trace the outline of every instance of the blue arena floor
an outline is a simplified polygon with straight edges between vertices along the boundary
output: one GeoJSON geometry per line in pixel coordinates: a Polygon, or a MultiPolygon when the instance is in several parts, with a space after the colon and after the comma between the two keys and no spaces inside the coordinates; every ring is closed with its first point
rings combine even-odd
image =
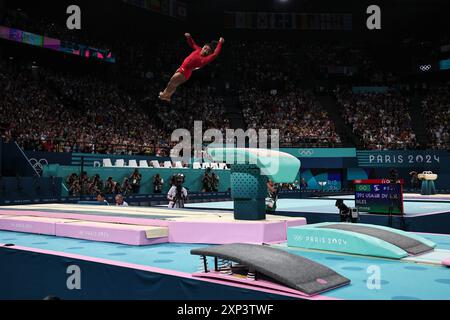
{"type": "MultiPolygon", "coordinates": [[[[413,264],[389,260],[354,256],[346,256],[329,253],[309,252],[286,248],[289,252],[303,256],[325,265],[351,279],[352,285],[328,292],[326,296],[336,298],[358,300],[362,299],[403,300],[425,300],[438,299],[450,300],[450,268],[438,266],[413,264]],[[367,271],[370,266],[378,266],[381,273],[381,288],[377,290],[369,290],[367,284],[369,275],[367,271]]],[[[198,257],[190,255],[190,250],[194,248],[200,248],[206,245],[170,244],[165,244],[143,247],[138,247],[65,238],[9,232],[0,231],[0,243],[13,243],[19,246],[56,251],[143,265],[190,273],[196,272],[199,265],[198,257]]],[[[450,236],[428,234],[423,236],[437,243],[439,249],[450,250],[450,236]]]]}
{"type": "MultiPolygon", "coordinates": [[[[303,212],[310,213],[334,213],[338,214],[338,210],[335,206],[336,200],[312,199],[280,199],[277,203],[277,211],[285,211],[301,213],[303,212]]],[[[432,203],[428,202],[404,202],[405,215],[411,216],[446,212],[450,212],[450,203],[438,203],[432,202],[432,203]]],[[[233,209],[233,201],[228,201],[226,202],[200,203],[194,204],[187,204],[186,208],[198,209],[229,210],[233,209]]],[[[344,203],[354,208],[355,204],[354,200],[349,200],[344,203]]]]}

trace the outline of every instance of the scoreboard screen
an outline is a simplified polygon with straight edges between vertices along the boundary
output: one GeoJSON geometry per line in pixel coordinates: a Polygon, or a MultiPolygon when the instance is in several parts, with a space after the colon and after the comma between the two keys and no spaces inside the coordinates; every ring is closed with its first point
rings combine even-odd
{"type": "Polygon", "coordinates": [[[392,181],[386,179],[382,180],[354,180],[355,188],[355,203],[360,212],[364,212],[382,214],[403,215],[404,211],[403,202],[403,186],[404,182],[400,180],[398,181],[392,181]]]}

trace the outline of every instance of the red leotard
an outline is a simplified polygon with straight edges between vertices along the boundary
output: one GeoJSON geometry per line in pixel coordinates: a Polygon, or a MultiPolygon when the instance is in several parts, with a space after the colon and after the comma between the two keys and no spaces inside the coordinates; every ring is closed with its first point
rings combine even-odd
{"type": "Polygon", "coordinates": [[[194,51],[186,58],[181,66],[177,71],[183,74],[188,81],[191,76],[193,71],[201,68],[213,61],[220,54],[222,47],[222,43],[219,42],[214,52],[207,56],[202,56],[201,53],[202,48],[197,45],[191,37],[187,38],[188,43],[194,51]]]}

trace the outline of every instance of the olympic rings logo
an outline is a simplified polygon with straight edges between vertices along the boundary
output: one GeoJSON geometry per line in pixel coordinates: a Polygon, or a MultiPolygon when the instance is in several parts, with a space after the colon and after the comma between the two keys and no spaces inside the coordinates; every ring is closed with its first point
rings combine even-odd
{"type": "Polygon", "coordinates": [[[49,164],[47,160],[45,159],[41,159],[38,161],[37,159],[33,158],[28,160],[30,161],[29,162],[35,170],[39,170],[42,171],[44,166],[45,166],[49,164]]]}
{"type": "Polygon", "coordinates": [[[422,65],[419,67],[422,72],[427,72],[431,70],[432,66],[430,65],[422,65]]]}
{"type": "Polygon", "coordinates": [[[299,155],[303,157],[310,157],[314,155],[314,150],[310,149],[303,149],[299,150],[299,155]]]}

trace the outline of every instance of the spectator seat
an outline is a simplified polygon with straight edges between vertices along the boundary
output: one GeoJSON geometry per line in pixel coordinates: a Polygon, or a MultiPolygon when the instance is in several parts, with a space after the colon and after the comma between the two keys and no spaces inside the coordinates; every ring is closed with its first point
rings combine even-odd
{"type": "Polygon", "coordinates": [[[125,161],[122,159],[118,159],[117,161],[116,159],[115,166],[116,167],[121,168],[125,167],[125,161]]]}
{"type": "Polygon", "coordinates": [[[168,169],[172,168],[172,163],[169,161],[165,161],[164,164],[164,168],[168,169]]]}
{"type": "Polygon", "coordinates": [[[211,163],[210,166],[210,168],[215,170],[219,169],[219,167],[217,163],[211,163]]]}
{"type": "Polygon", "coordinates": [[[226,170],[227,168],[227,164],[225,163],[222,163],[218,164],[218,169],[221,170],[226,170]]]}
{"type": "Polygon", "coordinates": [[[128,167],[131,168],[138,168],[138,165],[136,160],[129,160],[129,162],[128,167]]]}
{"type": "Polygon", "coordinates": [[[194,162],[193,165],[193,169],[199,170],[197,169],[202,169],[202,167],[200,163],[198,162],[194,162]]]}
{"type": "Polygon", "coordinates": [[[150,162],[152,167],[155,168],[161,168],[160,163],[158,161],[154,160],[150,162]]]}
{"type": "Polygon", "coordinates": [[[206,162],[202,164],[202,169],[206,169],[211,168],[211,163],[207,162],[206,162]]]}
{"type": "Polygon", "coordinates": [[[182,162],[178,161],[176,162],[175,163],[175,168],[182,169],[183,169],[183,167],[182,162]]]}
{"type": "Polygon", "coordinates": [[[103,159],[103,167],[113,167],[113,165],[111,159],[103,159]]]}
{"type": "Polygon", "coordinates": [[[148,162],[145,160],[140,160],[139,164],[140,168],[149,168],[148,162]]]}

